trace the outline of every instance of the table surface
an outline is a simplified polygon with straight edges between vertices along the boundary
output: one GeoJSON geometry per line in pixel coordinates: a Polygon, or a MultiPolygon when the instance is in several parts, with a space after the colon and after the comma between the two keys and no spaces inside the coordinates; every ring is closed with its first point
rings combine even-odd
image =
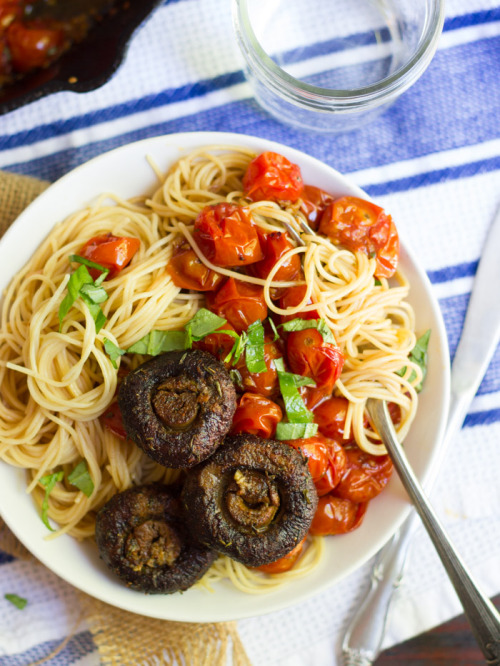
{"type": "MultiPolygon", "coordinates": [[[[477,645],[471,631],[466,618],[463,614],[427,632],[383,652],[375,662],[375,666],[390,666],[399,665],[411,666],[449,664],[456,666],[478,666],[485,663],[484,657],[477,645]]],[[[492,599],[496,607],[500,609],[500,594],[492,599]]]]}

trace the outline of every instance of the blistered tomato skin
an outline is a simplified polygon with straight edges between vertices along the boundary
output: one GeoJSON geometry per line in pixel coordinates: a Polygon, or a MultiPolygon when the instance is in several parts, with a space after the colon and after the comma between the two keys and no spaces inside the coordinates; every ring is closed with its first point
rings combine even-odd
{"type": "Polygon", "coordinates": [[[245,433],[254,435],[266,439],[272,438],[275,434],[277,425],[283,418],[283,414],[281,408],[276,403],[265,397],[254,393],[244,393],[239,400],[235,413],[233,417],[232,434],[245,433]]]}
{"type": "MultiPolygon", "coordinates": [[[[266,233],[259,234],[261,245],[264,255],[264,259],[252,265],[250,269],[251,274],[262,279],[266,279],[276,264],[293,246],[286,233],[281,232],[266,233]]],[[[276,272],[273,277],[273,281],[278,281],[283,282],[296,280],[301,270],[301,262],[298,254],[294,254],[283,263],[276,272]]]]}
{"type": "Polygon", "coordinates": [[[167,271],[171,277],[174,284],[183,289],[198,291],[213,291],[218,289],[225,279],[222,275],[208,268],[198,257],[188,243],[182,243],[175,249],[172,257],[167,265],[167,271]]]}
{"type": "Polygon", "coordinates": [[[264,321],[267,316],[267,306],[262,287],[235,279],[230,277],[217,292],[209,292],[206,296],[206,304],[208,309],[227,320],[234,328],[237,333],[244,331],[256,320],[264,321]]]}
{"type": "Polygon", "coordinates": [[[367,502],[376,497],[386,486],[392,474],[393,466],[388,455],[375,456],[365,452],[355,445],[345,447],[347,458],[347,468],[340,481],[335,488],[334,494],[339,497],[356,503],[367,502]]]}
{"type": "MultiPolygon", "coordinates": [[[[111,279],[117,275],[130,263],[140,246],[140,239],[131,237],[118,237],[111,234],[107,234],[91,238],[83,247],[80,252],[82,256],[102,266],[110,271],[106,277],[107,280],[111,279]]],[[[92,268],[88,270],[94,280],[102,273],[97,270],[92,268]]]]}
{"type": "Polygon", "coordinates": [[[263,153],[250,162],[243,179],[244,190],[247,197],[253,201],[260,201],[265,200],[295,202],[300,198],[304,187],[300,169],[298,165],[292,163],[282,155],[269,151],[263,153]]]}
{"type": "Polygon", "coordinates": [[[342,499],[331,494],[327,494],[319,498],[316,512],[310,528],[310,533],[315,536],[325,536],[343,534],[350,532],[359,527],[366,511],[367,503],[356,503],[347,499],[342,499]]]}
{"type": "Polygon", "coordinates": [[[305,185],[302,195],[302,201],[300,209],[307,219],[309,224],[313,230],[317,229],[322,215],[328,205],[333,201],[334,197],[320,188],[309,185],[305,185]]]}
{"type": "Polygon", "coordinates": [[[368,201],[354,197],[347,196],[337,199],[327,206],[321,217],[319,228],[319,232],[329,237],[332,241],[353,251],[361,251],[368,255],[374,255],[376,262],[375,276],[389,278],[396,272],[399,259],[399,239],[397,231],[391,216],[387,215],[382,208],[368,201]]]}
{"type": "Polygon", "coordinates": [[[225,267],[240,267],[260,261],[264,258],[257,231],[244,208],[234,204],[224,202],[213,206],[207,206],[199,214],[195,221],[194,230],[194,238],[206,258],[216,266],[225,267]]]}
{"type": "Polygon", "coordinates": [[[287,339],[287,358],[292,372],[311,378],[315,381],[318,389],[322,389],[327,393],[331,393],[335,384],[341,373],[344,361],[344,357],[338,348],[331,343],[324,342],[322,334],[316,328],[311,328],[298,331],[290,332],[287,339]]]}

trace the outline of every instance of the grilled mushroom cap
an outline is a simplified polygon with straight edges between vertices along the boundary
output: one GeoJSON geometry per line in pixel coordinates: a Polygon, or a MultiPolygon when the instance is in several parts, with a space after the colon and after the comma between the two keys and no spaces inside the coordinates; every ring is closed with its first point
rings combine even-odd
{"type": "Polygon", "coordinates": [[[163,466],[177,468],[193,466],[207,458],[216,450],[231,427],[233,414],[236,408],[236,391],[225,366],[208,353],[200,350],[192,350],[187,352],[173,351],[155,357],[141,365],[124,378],[119,391],[118,401],[127,435],[148,455],[163,466]]]}
{"type": "Polygon", "coordinates": [[[185,516],[192,535],[203,544],[249,566],[258,566],[273,562],[291,551],[307,534],[317,506],[317,493],[305,459],[294,449],[285,443],[262,439],[253,435],[238,435],[228,437],[214,455],[188,472],[181,496],[185,507],[190,509],[185,516]]]}
{"type": "Polygon", "coordinates": [[[209,549],[193,543],[185,527],[180,503],[167,486],[156,484],[128,489],[113,496],[97,514],[95,536],[101,557],[108,567],[132,589],[150,593],[167,594],[188,589],[204,574],[216,558],[216,554],[209,549]]]}

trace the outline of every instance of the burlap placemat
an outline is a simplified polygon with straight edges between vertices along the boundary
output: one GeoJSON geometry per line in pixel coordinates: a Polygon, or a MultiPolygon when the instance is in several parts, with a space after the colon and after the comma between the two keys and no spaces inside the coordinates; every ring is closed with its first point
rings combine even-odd
{"type": "MultiPolygon", "coordinates": [[[[235,666],[251,666],[237,632],[236,623],[193,624],[158,620],[147,618],[114,608],[83,593],[79,593],[83,618],[87,622],[99,652],[101,664],[116,666],[131,666],[144,665],[223,666],[229,662],[235,666]]],[[[0,237],[28,204],[36,198],[50,184],[33,178],[0,172],[0,237]]],[[[0,519],[0,549],[19,558],[32,558],[30,554],[0,519]]],[[[69,637],[56,650],[38,663],[48,660],[63,649],[69,637]]],[[[74,632],[80,629],[76,626],[74,632]]]]}

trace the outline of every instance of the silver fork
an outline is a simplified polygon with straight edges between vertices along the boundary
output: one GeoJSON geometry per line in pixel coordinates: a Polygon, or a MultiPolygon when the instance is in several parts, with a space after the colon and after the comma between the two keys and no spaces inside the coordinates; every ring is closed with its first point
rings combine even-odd
{"type": "MultiPolygon", "coordinates": [[[[441,461],[453,437],[460,429],[471,402],[476,393],[500,339],[500,308],[492,306],[491,295],[500,293],[500,263],[497,258],[500,245],[500,208],[489,231],[475,278],[461,337],[453,362],[451,374],[451,399],[446,432],[441,445],[441,461]]],[[[362,604],[353,617],[345,635],[342,647],[345,666],[371,666],[379,654],[385,631],[386,620],[394,592],[398,587],[404,574],[406,556],[414,529],[418,522],[418,516],[413,512],[400,529],[381,551],[372,573],[370,587],[365,596],[362,604]]],[[[500,645],[496,645],[496,660],[490,660],[488,664],[499,664],[500,645]]],[[[433,476],[429,481],[431,486],[439,467],[436,463],[433,476]]]]}

